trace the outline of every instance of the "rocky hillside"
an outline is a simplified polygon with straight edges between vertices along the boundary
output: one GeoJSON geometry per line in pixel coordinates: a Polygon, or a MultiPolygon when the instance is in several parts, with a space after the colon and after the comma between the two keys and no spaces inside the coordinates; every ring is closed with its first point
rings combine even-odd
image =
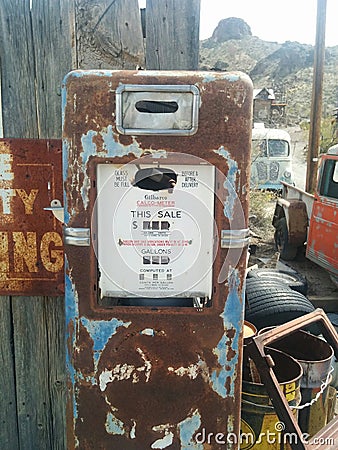
{"type": "MultiPolygon", "coordinates": [[[[200,42],[200,67],[204,70],[224,70],[228,71],[239,70],[248,74],[251,78],[255,88],[272,88],[276,91],[282,91],[286,94],[287,104],[287,119],[289,125],[298,124],[309,120],[312,91],[312,79],[314,55],[314,46],[288,41],[282,44],[264,41],[252,35],[250,26],[240,18],[228,18],[220,21],[211,38],[200,42]]],[[[338,106],[338,46],[326,48],[323,91],[323,117],[332,115],[334,108],[338,106]]]]}

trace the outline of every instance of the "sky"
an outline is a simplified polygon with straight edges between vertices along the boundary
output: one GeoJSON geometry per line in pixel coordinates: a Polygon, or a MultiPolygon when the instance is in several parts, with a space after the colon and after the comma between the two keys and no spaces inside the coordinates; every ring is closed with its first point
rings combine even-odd
{"type": "MultiPolygon", "coordinates": [[[[210,37],[220,20],[229,17],[237,17],[243,19],[250,27],[253,35],[258,37],[262,40],[283,43],[286,41],[297,41],[303,44],[315,45],[317,6],[317,0],[205,0],[201,0],[200,21],[200,39],[203,40],[210,37]]],[[[338,45],[338,0],[327,0],[325,45],[328,46],[338,45]]]]}
{"type": "MultiPolygon", "coordinates": [[[[250,27],[253,35],[258,37],[262,40],[283,43],[286,41],[297,41],[303,44],[315,45],[317,6],[317,0],[200,0],[201,4],[200,17],[200,41],[210,37],[217,26],[220,20],[230,17],[237,17],[245,20],[250,27]]],[[[326,23],[326,37],[325,42],[326,46],[333,46],[338,45],[338,0],[327,0],[326,23]]],[[[140,7],[146,7],[146,0],[139,0],[140,7]]]]}

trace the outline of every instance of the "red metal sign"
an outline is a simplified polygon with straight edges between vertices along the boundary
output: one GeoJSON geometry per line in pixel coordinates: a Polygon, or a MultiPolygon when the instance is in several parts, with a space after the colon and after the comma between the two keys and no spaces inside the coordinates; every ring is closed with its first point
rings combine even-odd
{"type": "Polygon", "coordinates": [[[0,295],[61,295],[64,289],[63,268],[64,263],[62,233],[62,224],[53,214],[51,210],[45,210],[54,199],[62,202],[62,177],[61,173],[62,161],[61,140],[5,139],[0,139],[0,295]]]}

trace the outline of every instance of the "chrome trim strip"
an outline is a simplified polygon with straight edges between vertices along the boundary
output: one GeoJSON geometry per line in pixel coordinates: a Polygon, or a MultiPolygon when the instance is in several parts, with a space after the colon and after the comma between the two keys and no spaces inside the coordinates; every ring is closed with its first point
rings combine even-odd
{"type": "Polygon", "coordinates": [[[249,229],[247,228],[245,229],[237,229],[221,230],[221,239],[240,238],[245,238],[249,236],[249,229]]]}
{"type": "Polygon", "coordinates": [[[195,95],[199,96],[199,89],[194,85],[164,85],[132,84],[120,84],[116,90],[116,94],[119,95],[126,91],[135,92],[146,92],[144,93],[151,92],[183,92],[185,93],[190,92],[195,95]]]}
{"type": "Polygon", "coordinates": [[[244,239],[222,239],[221,242],[221,248],[243,248],[249,245],[250,238],[248,237],[244,239]]]}
{"type": "Polygon", "coordinates": [[[75,228],[69,227],[71,228],[65,228],[64,231],[64,238],[65,244],[69,245],[80,246],[90,246],[90,229],[88,228],[75,228]]]}
{"type": "Polygon", "coordinates": [[[198,128],[198,118],[200,98],[199,89],[194,85],[132,85],[120,85],[116,90],[116,129],[120,134],[133,135],[172,135],[189,136],[195,134],[198,128]],[[191,129],[167,129],[137,128],[123,128],[123,100],[122,98],[123,92],[160,92],[183,93],[189,93],[193,94],[191,124],[191,129]]]}
{"type": "Polygon", "coordinates": [[[221,230],[221,248],[242,248],[248,245],[249,245],[249,239],[250,241],[249,233],[249,229],[247,228],[245,229],[239,229],[221,230]]]}

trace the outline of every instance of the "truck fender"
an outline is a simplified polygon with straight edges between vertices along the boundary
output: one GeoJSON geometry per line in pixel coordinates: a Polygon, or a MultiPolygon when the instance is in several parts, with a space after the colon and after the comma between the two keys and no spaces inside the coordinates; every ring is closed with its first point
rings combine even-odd
{"type": "Polygon", "coordinates": [[[279,221],[285,217],[286,221],[288,234],[288,244],[298,247],[306,243],[307,238],[308,220],[306,205],[302,200],[294,199],[288,199],[278,198],[275,209],[272,225],[276,228],[279,221]]]}

